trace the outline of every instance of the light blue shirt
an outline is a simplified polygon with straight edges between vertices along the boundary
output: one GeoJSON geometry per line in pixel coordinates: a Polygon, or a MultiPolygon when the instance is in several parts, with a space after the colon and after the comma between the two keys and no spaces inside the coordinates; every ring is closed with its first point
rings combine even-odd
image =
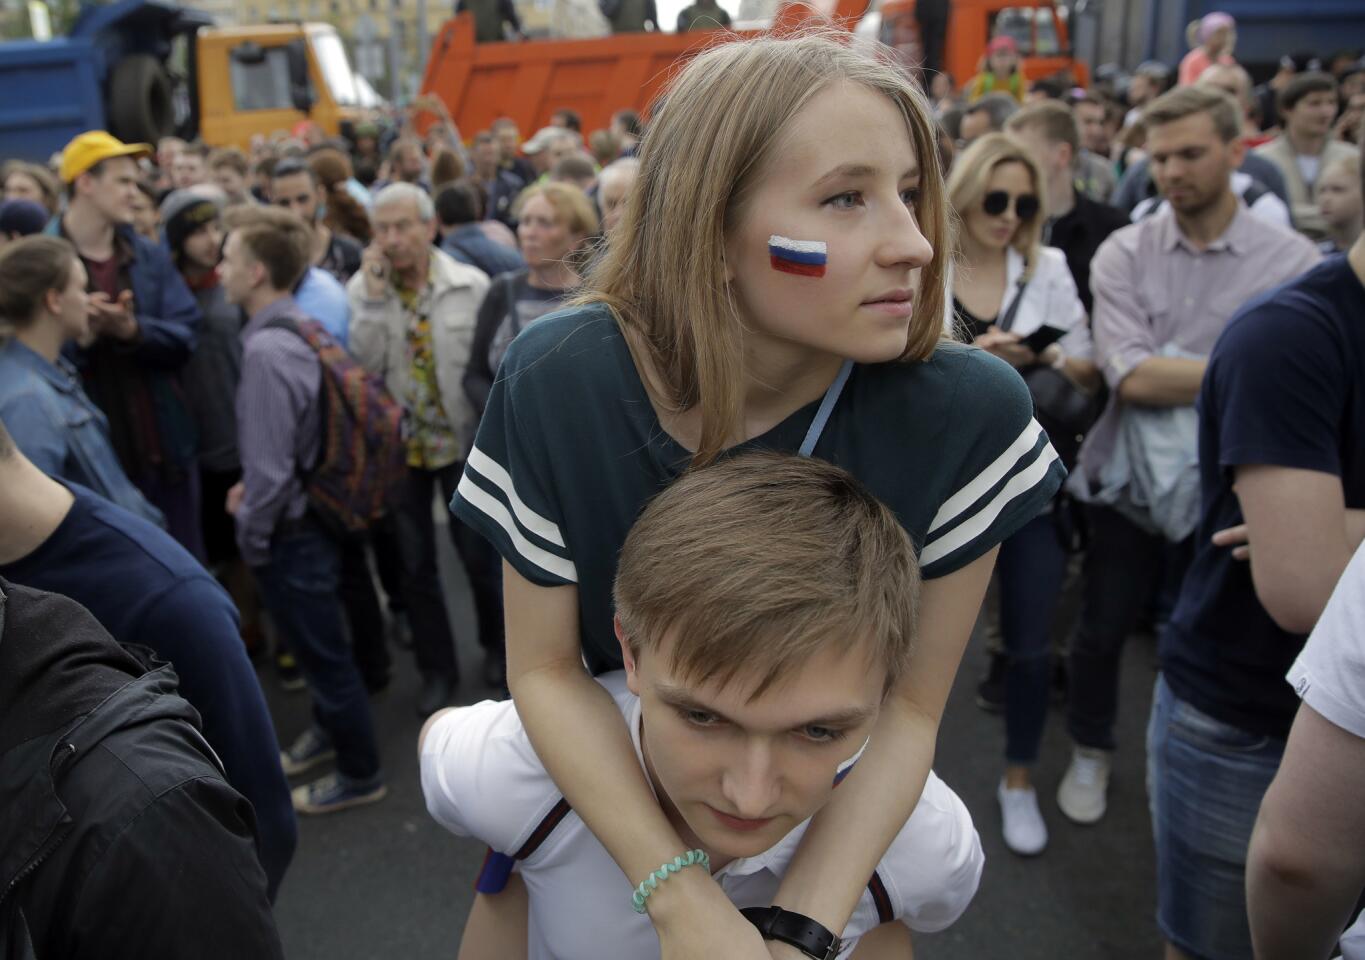
{"type": "Polygon", "coordinates": [[[294,303],[306,315],[317,320],[338,343],[347,348],[351,313],[345,289],[334,277],[317,267],[310,267],[293,294],[294,303]]]}

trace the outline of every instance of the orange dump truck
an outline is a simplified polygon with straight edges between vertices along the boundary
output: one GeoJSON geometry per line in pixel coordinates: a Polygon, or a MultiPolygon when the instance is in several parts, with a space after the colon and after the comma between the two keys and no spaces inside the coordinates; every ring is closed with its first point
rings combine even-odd
{"type": "MultiPolygon", "coordinates": [[[[605,127],[616,110],[628,108],[643,112],[682,62],[721,38],[746,36],[748,32],[634,33],[587,39],[541,40],[476,44],[472,15],[465,13],[445,22],[433,44],[421,88],[423,93],[438,95],[465,136],[486,128],[498,117],[509,116],[526,132],[546,125],[555,109],[570,108],[581,114],[585,131],[605,127]]],[[[1034,78],[1068,70],[1083,81],[1083,68],[1071,59],[1064,10],[1053,0],[954,0],[947,31],[946,69],[960,85],[975,73],[989,37],[1005,31],[1020,41],[1026,77],[1034,78]]],[[[885,11],[867,7],[867,0],[838,0],[834,21],[862,34],[883,35],[896,17],[913,16],[913,0],[888,0],[885,11]]],[[[781,9],[774,27],[797,24],[813,14],[808,7],[792,5],[781,9]]]]}

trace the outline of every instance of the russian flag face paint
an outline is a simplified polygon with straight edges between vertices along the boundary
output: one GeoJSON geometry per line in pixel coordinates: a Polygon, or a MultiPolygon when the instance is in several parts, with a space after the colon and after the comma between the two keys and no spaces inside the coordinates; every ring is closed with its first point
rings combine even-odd
{"type": "Polygon", "coordinates": [[[838,786],[842,781],[851,771],[856,763],[862,756],[870,742],[869,736],[855,754],[839,764],[836,768],[834,779],[834,786],[838,786]]]}
{"type": "Polygon", "coordinates": [[[827,260],[827,244],[822,241],[795,240],[773,234],[768,241],[768,247],[771,265],[774,270],[804,277],[819,278],[825,276],[827,260]]]}

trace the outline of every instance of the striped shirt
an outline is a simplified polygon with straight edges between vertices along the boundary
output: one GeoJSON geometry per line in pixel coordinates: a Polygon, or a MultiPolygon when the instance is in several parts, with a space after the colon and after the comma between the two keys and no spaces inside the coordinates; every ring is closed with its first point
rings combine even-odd
{"type": "MultiPolygon", "coordinates": [[[[561,311],[531,325],[511,344],[493,388],[452,507],[456,515],[486,536],[521,575],[542,586],[575,584],[579,590],[580,630],[586,661],[594,674],[620,668],[620,650],[612,629],[612,588],[618,551],[642,506],[684,470],[691,455],[661,429],[618,326],[606,308],[594,305],[561,311]]],[[[1039,513],[1059,487],[1066,471],[1032,413],[1032,398],[1018,374],[1007,364],[976,348],[944,343],[927,362],[856,366],[813,453],[850,471],[895,512],[918,549],[923,575],[932,579],[960,569],[990,550],[1039,513]]],[[[761,436],[733,448],[797,452],[818,406],[816,400],[761,436]]]]}
{"type": "Polygon", "coordinates": [[[1114,232],[1100,247],[1091,265],[1090,283],[1095,298],[1092,325],[1096,361],[1111,390],[1108,406],[1084,440],[1072,486],[1084,497],[1086,481],[1095,480],[1113,455],[1119,438],[1123,405],[1118,395],[1119,385],[1139,364],[1173,346],[1181,356],[1207,356],[1233,313],[1247,301],[1313,267],[1321,258],[1311,242],[1294,232],[1257,218],[1243,203],[1221,237],[1201,250],[1185,239],[1168,204],[1144,220],[1114,232]]]}
{"type": "Polygon", "coordinates": [[[241,333],[244,345],[241,378],[236,397],[239,449],[243,474],[244,498],[235,518],[238,545],[244,560],[253,568],[269,563],[271,535],[282,520],[302,517],[308,507],[300,472],[316,460],[320,444],[320,404],[321,364],[315,352],[300,336],[286,329],[262,329],[278,318],[307,319],[290,296],[283,296],[252,316],[241,333]]]}

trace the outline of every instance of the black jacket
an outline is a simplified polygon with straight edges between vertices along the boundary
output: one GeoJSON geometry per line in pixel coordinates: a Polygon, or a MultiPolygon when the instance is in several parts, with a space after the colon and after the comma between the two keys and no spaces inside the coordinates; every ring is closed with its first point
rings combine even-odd
{"type": "Polygon", "coordinates": [[[227,784],[213,752],[197,729],[197,712],[175,692],[177,678],[168,664],[148,669],[109,637],[85,609],[65,598],[0,581],[0,812],[0,959],[14,960],[283,957],[254,843],[254,818],[249,804],[227,784]]]}

